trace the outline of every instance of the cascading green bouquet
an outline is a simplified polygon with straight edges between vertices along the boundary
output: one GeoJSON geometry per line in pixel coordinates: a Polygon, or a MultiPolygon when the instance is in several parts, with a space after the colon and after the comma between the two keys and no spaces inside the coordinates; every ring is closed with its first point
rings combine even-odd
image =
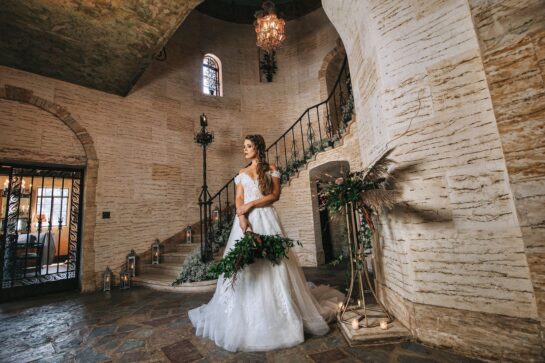
{"type": "Polygon", "coordinates": [[[302,246],[301,242],[277,235],[261,235],[250,231],[246,231],[243,237],[235,242],[234,247],[219,261],[215,263],[209,268],[208,272],[210,276],[217,278],[223,273],[225,278],[231,278],[231,286],[234,286],[238,273],[245,267],[255,262],[259,259],[267,259],[274,265],[278,265],[284,257],[288,258],[288,250],[296,245],[302,246]]]}

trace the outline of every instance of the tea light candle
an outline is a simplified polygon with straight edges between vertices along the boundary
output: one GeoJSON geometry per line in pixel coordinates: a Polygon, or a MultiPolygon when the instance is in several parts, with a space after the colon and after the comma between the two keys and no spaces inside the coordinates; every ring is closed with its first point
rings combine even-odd
{"type": "Polygon", "coordinates": [[[386,320],[381,320],[380,323],[380,328],[384,330],[385,330],[389,327],[388,326],[387,324],[388,324],[386,320]]]}
{"type": "Polygon", "coordinates": [[[358,330],[359,328],[359,323],[358,318],[357,320],[356,318],[352,320],[352,327],[354,330],[358,330]]]}

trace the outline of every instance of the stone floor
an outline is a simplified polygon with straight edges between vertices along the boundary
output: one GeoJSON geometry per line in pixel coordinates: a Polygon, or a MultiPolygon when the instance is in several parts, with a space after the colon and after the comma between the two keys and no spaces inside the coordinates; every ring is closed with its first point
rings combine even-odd
{"type": "MultiPolygon", "coordinates": [[[[107,293],[80,294],[76,292],[56,293],[0,304],[0,362],[161,362],[324,362],[398,362],[402,363],[419,362],[477,362],[467,358],[412,342],[374,347],[350,347],[334,324],[330,333],[323,337],[308,337],[304,343],[293,348],[261,353],[231,353],[217,347],[209,340],[194,336],[194,331],[187,315],[187,310],[208,301],[212,294],[176,294],[139,288],[127,290],[117,290],[107,293]]],[[[323,270],[305,271],[315,282],[328,282],[323,270]]],[[[342,284],[342,276],[336,281],[342,284]]]]}

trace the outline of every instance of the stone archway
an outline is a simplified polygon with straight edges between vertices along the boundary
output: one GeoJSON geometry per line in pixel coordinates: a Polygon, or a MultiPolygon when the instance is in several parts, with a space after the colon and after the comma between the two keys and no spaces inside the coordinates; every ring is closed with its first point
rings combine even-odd
{"type": "Polygon", "coordinates": [[[341,38],[337,38],[335,47],[331,51],[327,53],[322,62],[322,64],[318,73],[318,76],[320,84],[320,99],[325,100],[328,96],[330,91],[328,87],[329,84],[328,79],[328,71],[332,71],[331,66],[334,64],[339,64],[339,70],[331,73],[338,76],[340,70],[340,66],[343,60],[346,55],[346,51],[343,43],[342,42],[341,38]]]}
{"type": "Polygon", "coordinates": [[[25,104],[34,106],[53,115],[71,130],[82,145],[86,157],[84,179],[84,199],[83,220],[82,249],[80,276],[79,275],[81,292],[94,291],[96,278],[94,268],[95,264],[94,249],[94,233],[96,221],[96,206],[95,202],[96,194],[96,186],[98,171],[98,162],[97,155],[93,140],[85,128],[75,119],[72,116],[68,110],[62,106],[38,96],[34,95],[33,91],[15,86],[6,85],[0,88],[0,99],[19,102],[25,104]]]}

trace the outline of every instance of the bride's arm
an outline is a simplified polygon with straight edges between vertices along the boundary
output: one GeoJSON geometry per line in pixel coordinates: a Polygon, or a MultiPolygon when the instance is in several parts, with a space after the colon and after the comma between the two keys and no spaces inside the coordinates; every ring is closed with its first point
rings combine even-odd
{"type": "MultiPolygon", "coordinates": [[[[235,194],[235,205],[237,209],[243,205],[244,205],[244,191],[242,183],[240,183],[236,185],[235,194]]],[[[243,215],[239,215],[239,223],[242,230],[244,231],[249,224],[249,221],[246,215],[242,214],[243,215]]]]}

